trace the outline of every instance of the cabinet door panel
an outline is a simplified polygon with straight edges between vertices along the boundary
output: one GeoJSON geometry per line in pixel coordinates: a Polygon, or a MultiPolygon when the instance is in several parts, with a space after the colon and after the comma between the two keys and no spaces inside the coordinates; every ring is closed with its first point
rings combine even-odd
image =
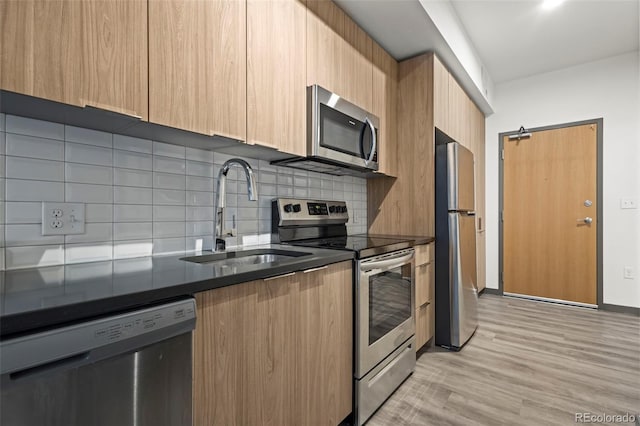
{"type": "Polygon", "coordinates": [[[252,315],[255,301],[252,295],[254,283],[246,283],[196,294],[197,314],[197,325],[194,333],[193,346],[193,404],[194,426],[233,425],[242,425],[245,411],[245,401],[243,397],[245,377],[245,361],[241,355],[248,342],[246,332],[248,324],[244,320],[252,315]]]}
{"type": "Polygon", "coordinates": [[[371,91],[373,86],[372,39],[331,0],[308,0],[307,23],[307,85],[318,84],[326,89],[335,93],[366,110],[371,110],[373,102],[371,91]]]}
{"type": "Polygon", "coordinates": [[[209,135],[215,134],[245,140],[246,131],[246,2],[233,0],[149,0],[149,92],[150,122],[209,135]]]}
{"type": "Polygon", "coordinates": [[[416,342],[416,350],[418,350],[426,344],[428,340],[428,314],[427,309],[428,305],[426,304],[421,306],[416,309],[416,332],[415,336],[416,342]]]}
{"type": "Polygon", "coordinates": [[[147,4],[144,0],[111,1],[105,0],[22,0],[0,2],[1,32],[0,49],[2,53],[0,75],[1,89],[78,106],[93,106],[146,119],[148,115],[147,4]]]}
{"type": "Polygon", "coordinates": [[[383,173],[389,176],[397,176],[397,130],[396,125],[397,79],[398,63],[380,46],[374,42],[373,45],[373,87],[372,96],[373,108],[372,112],[380,117],[380,127],[378,136],[379,149],[379,172],[383,173]]]}
{"type": "Polygon", "coordinates": [[[306,36],[305,32],[306,14],[305,2],[300,0],[247,0],[247,142],[269,146],[281,151],[297,155],[306,155],[306,36]]]}
{"type": "Polygon", "coordinates": [[[451,132],[450,128],[451,124],[449,120],[449,72],[435,55],[434,56],[434,67],[433,72],[434,76],[433,80],[434,88],[434,104],[433,108],[434,112],[434,126],[447,134],[451,132]]]}
{"type": "Polygon", "coordinates": [[[302,273],[299,298],[299,352],[297,370],[296,404],[298,415],[297,424],[318,424],[337,425],[351,412],[352,382],[352,271],[351,262],[341,262],[322,270],[308,273],[302,273]]]}
{"type": "Polygon", "coordinates": [[[292,406],[295,396],[296,335],[297,331],[296,316],[298,311],[296,294],[298,286],[298,275],[270,280],[255,281],[253,289],[255,300],[254,311],[247,315],[248,326],[245,331],[246,337],[243,355],[246,360],[246,371],[247,379],[245,383],[246,413],[244,424],[253,425],[279,425],[296,424],[292,406]]]}

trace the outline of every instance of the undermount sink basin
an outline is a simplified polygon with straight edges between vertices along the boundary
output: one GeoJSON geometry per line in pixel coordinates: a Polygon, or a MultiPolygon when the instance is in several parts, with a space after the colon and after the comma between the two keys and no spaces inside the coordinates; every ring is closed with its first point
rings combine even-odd
{"type": "Polygon", "coordinates": [[[295,258],[310,255],[310,253],[286,250],[274,249],[254,249],[256,250],[234,251],[187,257],[179,259],[186,261],[204,264],[216,264],[222,267],[228,266],[247,265],[253,265],[286,261],[295,258]]]}

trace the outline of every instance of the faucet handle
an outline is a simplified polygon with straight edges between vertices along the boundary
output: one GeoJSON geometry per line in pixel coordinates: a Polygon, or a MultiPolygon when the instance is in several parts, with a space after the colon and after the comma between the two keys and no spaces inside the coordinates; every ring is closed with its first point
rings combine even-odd
{"type": "Polygon", "coordinates": [[[226,248],[226,243],[224,239],[220,238],[216,238],[215,243],[215,251],[224,251],[226,248]]]}

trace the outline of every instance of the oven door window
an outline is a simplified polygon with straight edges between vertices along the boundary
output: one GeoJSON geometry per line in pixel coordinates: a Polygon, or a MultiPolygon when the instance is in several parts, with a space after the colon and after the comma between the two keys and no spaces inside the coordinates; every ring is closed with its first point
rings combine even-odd
{"type": "Polygon", "coordinates": [[[369,344],[370,346],[410,318],[412,305],[411,298],[411,265],[407,264],[369,277],[369,344]]]}

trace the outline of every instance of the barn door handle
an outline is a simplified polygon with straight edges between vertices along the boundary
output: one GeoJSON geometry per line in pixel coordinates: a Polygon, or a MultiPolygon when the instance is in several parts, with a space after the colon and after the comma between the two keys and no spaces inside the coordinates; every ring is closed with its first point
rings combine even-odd
{"type": "Polygon", "coordinates": [[[591,224],[593,221],[594,220],[590,217],[586,217],[582,219],[578,219],[577,222],[581,222],[587,224],[591,224]]]}

